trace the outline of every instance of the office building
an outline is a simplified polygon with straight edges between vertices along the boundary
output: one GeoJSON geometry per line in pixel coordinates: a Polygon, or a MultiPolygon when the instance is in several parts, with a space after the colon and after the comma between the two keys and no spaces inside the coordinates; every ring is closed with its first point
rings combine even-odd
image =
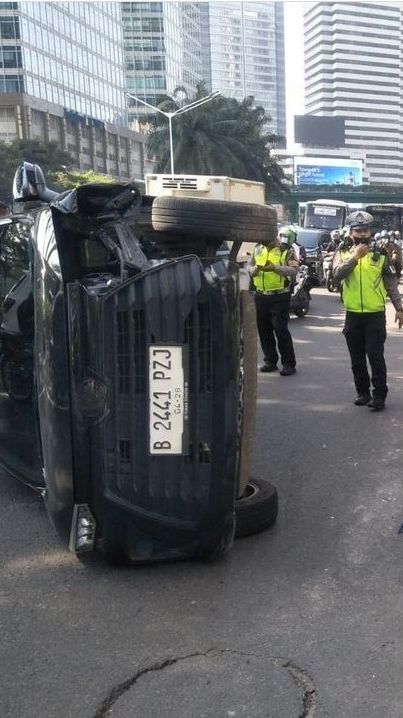
{"type": "MultiPolygon", "coordinates": [[[[126,90],[155,106],[165,94],[172,95],[177,87],[182,87],[189,96],[193,95],[199,82],[203,79],[202,70],[201,39],[201,14],[199,3],[193,2],[122,2],[123,37],[126,75],[126,90]]],[[[129,123],[136,122],[138,115],[147,111],[138,102],[129,113],[129,123]]]]}
{"type": "Polygon", "coordinates": [[[286,132],[285,82],[284,37],[284,8],[281,2],[213,2],[201,3],[203,43],[203,62],[204,78],[209,89],[220,90],[224,95],[241,100],[251,95],[255,98],[255,104],[262,106],[272,119],[270,127],[275,133],[285,137],[286,132]]]}
{"type": "Polygon", "coordinates": [[[90,169],[120,177],[142,176],[144,161],[144,137],[128,130],[127,125],[120,3],[110,2],[1,2],[0,7],[0,140],[37,139],[56,142],[71,154],[76,166],[82,169],[90,169]]]}
{"type": "Polygon", "coordinates": [[[345,147],[353,158],[355,152],[365,152],[366,171],[371,183],[401,183],[403,164],[403,111],[401,101],[402,53],[402,3],[340,2],[315,2],[304,12],[305,82],[305,110],[307,114],[345,117],[345,147]]]}
{"type": "Polygon", "coordinates": [[[125,111],[124,72],[121,36],[121,15],[119,2],[2,2],[0,6],[0,69],[0,92],[24,93],[62,106],[70,110],[108,122],[121,121],[125,111]]]}

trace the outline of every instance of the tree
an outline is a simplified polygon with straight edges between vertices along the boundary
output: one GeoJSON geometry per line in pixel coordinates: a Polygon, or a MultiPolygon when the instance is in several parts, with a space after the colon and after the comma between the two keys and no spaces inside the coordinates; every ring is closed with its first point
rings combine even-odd
{"type": "Polygon", "coordinates": [[[19,164],[23,161],[27,161],[39,164],[42,168],[46,176],[47,173],[58,170],[64,165],[71,165],[74,161],[70,154],[60,149],[56,142],[45,143],[38,140],[16,140],[11,143],[0,142],[0,198],[10,203],[12,196],[12,185],[14,174],[19,164]]]}
{"type": "MultiPolygon", "coordinates": [[[[288,192],[287,181],[282,169],[276,160],[273,151],[281,138],[268,130],[271,119],[262,107],[254,105],[254,97],[249,97],[240,102],[236,99],[219,96],[209,103],[173,118],[172,125],[175,172],[192,174],[225,175],[265,182],[268,201],[281,201],[288,192]]],[[[156,172],[170,172],[169,128],[167,118],[159,113],[154,113],[146,116],[142,122],[148,126],[149,134],[147,146],[150,153],[157,158],[156,172]]],[[[194,98],[188,98],[183,88],[177,87],[172,98],[165,96],[158,106],[165,111],[174,111],[185,104],[201,98],[208,93],[204,84],[199,82],[194,98]]]]}
{"type": "Polygon", "coordinates": [[[49,173],[49,185],[56,191],[62,191],[74,188],[81,185],[89,183],[95,183],[99,184],[115,182],[115,178],[103,174],[99,174],[92,170],[85,171],[75,170],[62,170],[49,173]]]}
{"type": "Polygon", "coordinates": [[[106,183],[115,181],[108,175],[99,174],[92,170],[85,171],[69,169],[75,161],[68,152],[61,150],[56,142],[45,143],[38,140],[17,140],[11,143],[0,142],[0,199],[10,202],[12,198],[12,183],[15,171],[21,162],[26,161],[40,165],[44,173],[50,188],[60,192],[87,183],[106,183]]]}

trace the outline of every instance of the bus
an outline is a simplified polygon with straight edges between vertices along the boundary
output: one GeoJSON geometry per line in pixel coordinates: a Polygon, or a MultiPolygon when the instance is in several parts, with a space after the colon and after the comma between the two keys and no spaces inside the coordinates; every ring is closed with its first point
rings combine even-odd
{"type": "Polygon", "coordinates": [[[324,229],[330,231],[335,229],[339,229],[345,225],[347,217],[350,211],[348,205],[342,201],[327,199],[320,199],[312,201],[305,202],[305,211],[303,223],[303,227],[307,229],[324,229]]]}
{"type": "Polygon", "coordinates": [[[403,228],[403,204],[372,204],[370,205],[364,205],[363,209],[371,214],[374,219],[372,227],[375,233],[380,232],[383,230],[390,230],[402,232],[403,228]]]}

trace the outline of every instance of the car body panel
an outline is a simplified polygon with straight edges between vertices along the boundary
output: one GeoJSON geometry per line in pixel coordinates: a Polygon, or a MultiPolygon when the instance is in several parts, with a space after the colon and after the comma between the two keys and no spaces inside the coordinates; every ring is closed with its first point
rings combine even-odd
{"type": "MultiPolygon", "coordinates": [[[[75,505],[88,505],[96,523],[96,545],[107,553],[107,546],[114,541],[132,562],[191,556],[229,547],[233,539],[235,500],[239,470],[239,396],[240,316],[239,270],[235,263],[220,258],[202,259],[194,255],[159,261],[147,261],[123,217],[134,199],[129,197],[122,210],[112,204],[122,199],[114,184],[109,196],[107,186],[94,195],[91,188],[80,188],[53,202],[51,207],[37,207],[29,250],[35,329],[32,345],[35,373],[33,401],[21,408],[27,419],[26,443],[31,440],[30,456],[38,455],[34,473],[18,463],[17,441],[5,461],[6,435],[0,443],[0,461],[15,475],[43,491],[49,516],[61,536],[67,543],[75,505]],[[149,436],[149,409],[148,350],[151,345],[180,345],[188,359],[187,382],[189,416],[188,435],[182,455],[150,455],[149,436]],[[113,250],[119,236],[119,253],[113,250]]],[[[21,439],[14,409],[8,432],[21,439]]]]}

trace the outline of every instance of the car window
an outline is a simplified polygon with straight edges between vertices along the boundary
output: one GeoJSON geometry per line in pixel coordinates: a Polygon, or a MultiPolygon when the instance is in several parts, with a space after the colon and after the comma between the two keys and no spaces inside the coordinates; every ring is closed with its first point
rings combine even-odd
{"type": "Polygon", "coordinates": [[[23,222],[16,222],[4,228],[0,234],[0,295],[4,298],[11,288],[21,277],[24,272],[29,269],[29,260],[28,245],[30,233],[30,225],[23,222]]]}
{"type": "Polygon", "coordinates": [[[311,249],[318,246],[319,238],[320,235],[316,232],[303,231],[297,233],[297,240],[299,244],[303,246],[307,249],[311,249]]]}

